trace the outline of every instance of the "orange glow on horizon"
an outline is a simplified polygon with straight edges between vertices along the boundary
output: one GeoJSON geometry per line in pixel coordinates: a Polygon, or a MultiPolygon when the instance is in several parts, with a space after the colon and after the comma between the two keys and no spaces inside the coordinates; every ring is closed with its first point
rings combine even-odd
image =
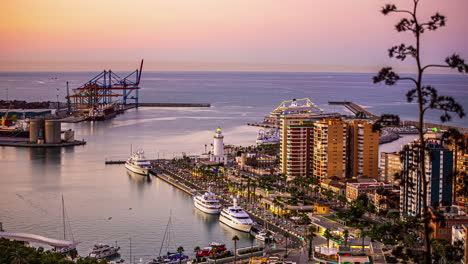
{"type": "MultiPolygon", "coordinates": [[[[253,63],[335,65],[348,65],[352,68],[387,63],[386,48],[410,39],[408,35],[396,33],[393,29],[398,16],[382,16],[378,9],[388,1],[378,0],[344,1],[340,0],[295,0],[286,2],[270,0],[223,0],[120,0],[86,0],[74,1],[52,0],[17,0],[0,2],[0,62],[49,61],[125,61],[144,58],[150,61],[176,62],[180,61],[216,63],[253,63]]],[[[435,61],[455,51],[468,56],[468,33],[464,11],[468,9],[468,0],[451,0],[449,5],[436,0],[424,0],[420,15],[427,16],[437,10],[448,16],[448,26],[436,33],[429,33],[425,43],[425,51],[435,61]]],[[[0,70],[5,70],[8,66],[3,65],[0,70]]],[[[399,3],[411,2],[393,0],[399,3]]]]}

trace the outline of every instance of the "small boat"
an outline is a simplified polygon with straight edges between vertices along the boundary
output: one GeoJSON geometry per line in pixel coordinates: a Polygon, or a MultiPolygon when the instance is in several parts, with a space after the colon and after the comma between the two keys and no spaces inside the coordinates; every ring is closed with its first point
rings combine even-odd
{"type": "Polygon", "coordinates": [[[199,258],[208,257],[216,255],[222,254],[227,250],[224,243],[212,242],[209,247],[202,248],[196,255],[199,258]]]}
{"type": "Polygon", "coordinates": [[[168,251],[168,246],[169,248],[172,226],[172,215],[170,215],[163,237],[158,257],[149,262],[146,263],[149,264],[174,264],[178,263],[185,264],[189,261],[189,257],[186,255],[182,253],[172,253],[168,251]],[[163,249],[164,246],[166,246],[167,253],[162,255],[161,253],[163,249]]]}
{"type": "Polygon", "coordinates": [[[234,203],[233,206],[231,206],[222,210],[220,216],[219,220],[230,227],[239,231],[246,232],[250,232],[251,228],[252,228],[253,222],[249,215],[239,206],[237,204],[237,199],[235,198],[233,199],[234,203]]]}
{"type": "Polygon", "coordinates": [[[195,207],[200,210],[206,213],[211,214],[219,214],[221,210],[221,206],[220,202],[215,194],[208,190],[209,191],[204,193],[206,194],[201,195],[197,195],[193,197],[195,207]]]}
{"type": "Polygon", "coordinates": [[[91,258],[102,259],[104,258],[113,256],[117,254],[120,249],[120,247],[114,247],[107,244],[100,243],[96,243],[92,251],[88,256],[91,258]]]}
{"type": "Polygon", "coordinates": [[[266,241],[264,242],[272,241],[274,239],[273,235],[268,236],[267,233],[267,231],[260,231],[256,236],[255,234],[255,238],[261,241],[266,241]]]}
{"type": "Polygon", "coordinates": [[[133,153],[131,157],[126,161],[125,166],[128,170],[133,172],[139,174],[147,176],[149,175],[149,169],[151,168],[151,164],[149,160],[148,160],[144,157],[144,153],[142,150],[138,150],[134,153],[133,153]]]}
{"type": "Polygon", "coordinates": [[[168,252],[166,255],[160,256],[147,263],[148,264],[172,264],[181,263],[185,264],[188,262],[189,258],[189,257],[181,253],[172,253],[168,252]]]}

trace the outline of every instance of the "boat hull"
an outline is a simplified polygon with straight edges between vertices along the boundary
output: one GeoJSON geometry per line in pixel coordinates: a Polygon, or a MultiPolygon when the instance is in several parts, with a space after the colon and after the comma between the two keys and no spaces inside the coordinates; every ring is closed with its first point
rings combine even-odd
{"type": "Polygon", "coordinates": [[[127,162],[125,165],[126,169],[130,171],[144,176],[148,176],[149,174],[149,170],[150,169],[144,168],[137,167],[132,165],[127,162]]]}
{"type": "Polygon", "coordinates": [[[210,214],[219,214],[221,210],[221,208],[217,209],[212,209],[204,207],[201,205],[194,199],[194,204],[196,208],[205,213],[210,214]]]}
{"type": "Polygon", "coordinates": [[[252,225],[249,225],[241,224],[230,219],[225,217],[223,214],[221,214],[219,219],[221,223],[223,223],[232,228],[239,231],[244,232],[250,232],[252,225]]]}

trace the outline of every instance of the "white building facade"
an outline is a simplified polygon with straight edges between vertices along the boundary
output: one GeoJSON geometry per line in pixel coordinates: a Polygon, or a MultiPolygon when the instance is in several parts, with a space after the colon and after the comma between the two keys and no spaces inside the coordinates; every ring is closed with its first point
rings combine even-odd
{"type": "Polygon", "coordinates": [[[218,127],[213,138],[214,138],[212,150],[212,153],[210,157],[210,161],[224,164],[225,162],[226,164],[227,156],[225,155],[224,148],[224,143],[223,141],[224,137],[222,134],[221,128],[218,127]]]}

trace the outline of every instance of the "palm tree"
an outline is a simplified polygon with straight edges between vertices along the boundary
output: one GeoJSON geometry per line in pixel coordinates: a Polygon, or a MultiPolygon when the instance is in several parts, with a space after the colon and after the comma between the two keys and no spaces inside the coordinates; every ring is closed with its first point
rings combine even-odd
{"type": "Polygon", "coordinates": [[[201,250],[199,246],[196,246],[194,249],[195,254],[196,252],[196,259],[198,263],[198,254],[200,251],[201,250]]]}
{"type": "Polygon", "coordinates": [[[237,241],[239,241],[239,238],[236,234],[235,237],[234,235],[232,239],[234,242],[234,263],[236,263],[237,253],[237,241]]]}
{"type": "Polygon", "coordinates": [[[343,233],[343,235],[345,242],[344,240],[345,244],[345,247],[347,247],[347,244],[349,236],[349,230],[345,229],[343,233]]]}
{"type": "Polygon", "coordinates": [[[290,236],[291,235],[287,232],[286,231],[283,235],[285,239],[285,245],[286,253],[285,253],[287,256],[288,248],[288,239],[290,236]]]}
{"type": "Polygon", "coordinates": [[[250,258],[252,258],[253,250],[253,246],[255,238],[255,236],[251,234],[249,234],[249,239],[251,243],[250,258]]]}
{"type": "Polygon", "coordinates": [[[344,195],[339,195],[337,198],[337,199],[341,204],[342,207],[348,202],[346,196],[344,195]]]}
{"type": "Polygon", "coordinates": [[[362,240],[362,250],[364,253],[364,239],[366,236],[366,231],[363,229],[365,228],[364,225],[359,225],[359,227],[358,227],[360,231],[359,236],[362,240]]]}
{"type": "Polygon", "coordinates": [[[313,246],[313,240],[317,235],[315,234],[316,230],[317,230],[315,226],[311,226],[310,228],[309,226],[309,233],[307,237],[309,241],[309,248],[308,255],[309,259],[310,259],[312,255],[313,246]]]}
{"type": "MultiPolygon", "coordinates": [[[[177,251],[180,255],[181,254],[184,252],[184,248],[181,246],[180,245],[177,249],[177,251]]],[[[179,258],[179,263],[181,263],[182,259],[182,257],[179,258]]]]}
{"type": "Polygon", "coordinates": [[[329,249],[329,243],[330,239],[332,236],[331,231],[330,233],[330,229],[327,228],[324,233],[324,236],[327,240],[327,246],[329,249]]]}

